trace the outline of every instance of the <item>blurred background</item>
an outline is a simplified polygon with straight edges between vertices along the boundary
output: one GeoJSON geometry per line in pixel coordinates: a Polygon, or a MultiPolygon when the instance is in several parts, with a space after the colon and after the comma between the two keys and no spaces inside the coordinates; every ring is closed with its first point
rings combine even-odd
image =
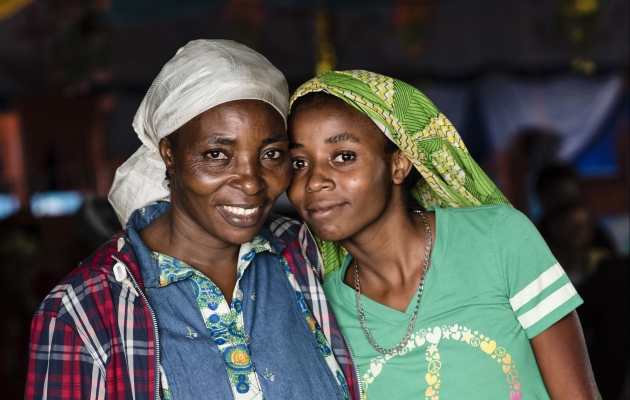
{"type": "MultiPolygon", "coordinates": [[[[402,79],[420,88],[456,126],[473,156],[516,207],[532,218],[587,303],[579,309],[596,378],[604,399],[628,398],[629,309],[628,257],[629,247],[629,72],[630,2],[626,0],[335,0],[0,0],[0,279],[0,384],[3,400],[23,397],[30,320],[37,306],[58,281],[121,227],[106,199],[116,168],[141,145],[130,124],[143,96],[162,66],[188,41],[200,38],[228,38],[260,51],[286,75],[291,91],[316,73],[332,69],[367,69],[402,79]]],[[[276,205],[277,212],[294,215],[285,197],[276,205]]]]}

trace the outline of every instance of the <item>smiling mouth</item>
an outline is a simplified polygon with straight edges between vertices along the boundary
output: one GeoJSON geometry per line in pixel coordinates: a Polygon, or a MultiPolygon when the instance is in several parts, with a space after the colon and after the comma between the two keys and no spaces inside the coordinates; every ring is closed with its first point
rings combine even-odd
{"type": "Polygon", "coordinates": [[[330,217],[338,211],[348,203],[340,203],[338,204],[322,205],[309,208],[305,209],[310,217],[316,219],[325,219],[330,217]]]}
{"type": "Polygon", "coordinates": [[[232,225],[236,227],[245,228],[254,226],[258,224],[262,215],[263,207],[253,207],[249,208],[233,206],[221,205],[217,207],[217,208],[223,217],[232,225]]]}
{"type": "Polygon", "coordinates": [[[248,216],[253,214],[257,212],[260,208],[260,207],[249,208],[245,208],[229,206],[221,206],[228,212],[236,215],[243,216],[248,216]]]}

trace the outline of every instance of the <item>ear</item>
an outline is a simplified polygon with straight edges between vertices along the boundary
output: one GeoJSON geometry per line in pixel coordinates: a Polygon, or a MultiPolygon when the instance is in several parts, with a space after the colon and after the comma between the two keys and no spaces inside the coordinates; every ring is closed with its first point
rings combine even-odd
{"type": "Polygon", "coordinates": [[[166,166],[167,173],[172,176],[174,172],[175,159],[174,158],[174,152],[171,146],[171,144],[168,138],[163,138],[159,143],[159,151],[160,155],[164,162],[166,166]]]}
{"type": "Polygon", "coordinates": [[[413,165],[409,159],[405,155],[401,150],[396,150],[392,156],[392,180],[395,185],[400,185],[405,179],[410,172],[413,167],[413,165]]]}

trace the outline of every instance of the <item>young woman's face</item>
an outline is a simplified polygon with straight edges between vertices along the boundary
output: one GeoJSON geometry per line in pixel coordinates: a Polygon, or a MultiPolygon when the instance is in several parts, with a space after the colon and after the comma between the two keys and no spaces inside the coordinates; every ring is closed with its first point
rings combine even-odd
{"type": "Polygon", "coordinates": [[[302,110],[292,118],[289,134],[293,175],[287,194],[301,216],[316,235],[324,241],[337,241],[351,237],[376,221],[383,214],[389,203],[393,185],[391,162],[385,162],[383,135],[370,119],[348,105],[324,104],[302,110]]]}
{"type": "Polygon", "coordinates": [[[273,107],[263,101],[253,100],[239,100],[222,104],[206,111],[194,120],[186,124],[178,133],[177,145],[173,147],[166,140],[161,143],[161,150],[171,177],[171,202],[173,207],[200,231],[229,244],[241,244],[251,240],[260,229],[274,202],[287,187],[291,176],[291,169],[288,151],[288,139],[283,119],[273,107]]]}

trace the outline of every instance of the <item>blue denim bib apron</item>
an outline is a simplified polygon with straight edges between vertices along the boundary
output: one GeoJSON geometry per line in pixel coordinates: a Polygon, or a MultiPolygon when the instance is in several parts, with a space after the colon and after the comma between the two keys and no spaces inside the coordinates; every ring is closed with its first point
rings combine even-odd
{"type": "MultiPolygon", "coordinates": [[[[343,399],[336,379],[327,366],[309,326],[298,306],[296,294],[289,282],[278,258],[283,245],[267,231],[263,230],[258,234],[269,240],[275,252],[265,251],[257,254],[244,272],[240,282],[245,329],[249,350],[265,399],[343,399]]],[[[224,362],[216,345],[206,327],[190,283],[187,279],[159,287],[158,262],[136,234],[169,208],[167,202],[145,207],[142,213],[137,210],[128,222],[128,233],[139,260],[141,272],[149,301],[156,315],[161,343],[161,364],[167,378],[173,400],[190,399],[233,399],[232,390],[224,362]]]]}

